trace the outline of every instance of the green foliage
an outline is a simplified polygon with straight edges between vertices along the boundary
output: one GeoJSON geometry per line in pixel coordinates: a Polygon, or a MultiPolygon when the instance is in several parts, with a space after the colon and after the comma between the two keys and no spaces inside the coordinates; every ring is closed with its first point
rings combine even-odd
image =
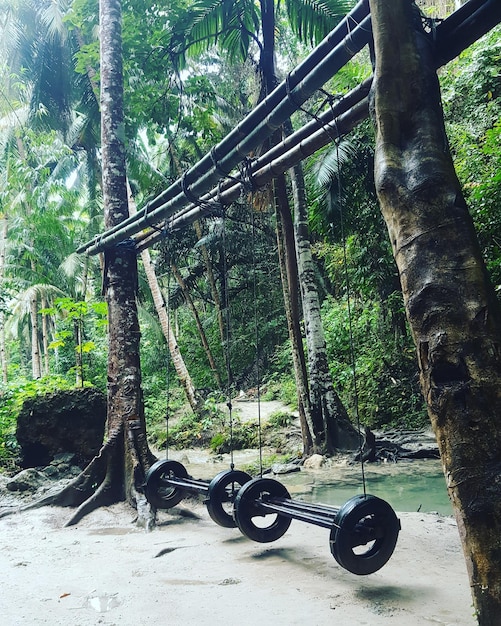
{"type": "Polygon", "coordinates": [[[443,69],[440,75],[447,132],[456,170],[472,215],[485,259],[493,281],[497,286],[501,285],[501,222],[499,218],[499,198],[501,194],[501,177],[500,172],[501,158],[500,141],[501,127],[499,122],[501,115],[501,78],[499,72],[501,56],[501,27],[497,26],[488,34],[465,51],[455,60],[443,69]]]}
{"type": "Polygon", "coordinates": [[[268,419],[267,424],[272,427],[286,427],[291,425],[295,418],[290,412],[282,411],[276,411],[271,414],[268,419]]]}
{"type": "Polygon", "coordinates": [[[251,422],[245,423],[241,423],[237,421],[232,427],[226,425],[217,433],[213,436],[210,442],[210,449],[217,454],[229,453],[233,450],[238,450],[257,447],[258,443],[258,434],[257,425],[251,422]]]}
{"type": "Polygon", "coordinates": [[[296,384],[293,374],[290,369],[291,365],[289,361],[288,368],[289,372],[281,374],[273,373],[267,380],[264,387],[263,400],[278,400],[289,407],[293,410],[297,409],[298,401],[296,384]]]}
{"type": "Polygon", "coordinates": [[[356,418],[357,404],[361,423],[373,427],[387,426],[409,428],[420,427],[428,422],[418,384],[415,350],[409,336],[392,334],[387,322],[389,310],[385,310],[378,301],[358,301],[351,304],[351,314],[348,309],[348,303],[345,299],[338,301],[328,298],[323,306],[323,318],[327,344],[329,362],[335,388],[340,392],[341,398],[352,418],[356,418]],[[353,340],[352,346],[350,332],[350,324],[353,340]]]}
{"type": "Polygon", "coordinates": [[[212,394],[205,400],[201,418],[186,407],[186,402],[182,391],[179,387],[170,391],[168,395],[169,405],[168,416],[166,411],[167,397],[165,391],[160,399],[154,400],[155,396],[147,395],[145,400],[148,437],[150,444],[159,449],[165,449],[166,445],[175,449],[182,449],[192,447],[208,446],[215,433],[224,431],[228,415],[221,407],[222,398],[217,394],[212,394]]]}

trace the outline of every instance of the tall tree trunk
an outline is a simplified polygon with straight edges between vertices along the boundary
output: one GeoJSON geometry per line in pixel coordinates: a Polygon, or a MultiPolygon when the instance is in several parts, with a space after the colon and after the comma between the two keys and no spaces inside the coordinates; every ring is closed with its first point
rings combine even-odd
{"type": "MultiPolygon", "coordinates": [[[[109,329],[107,438],[99,453],[80,474],[60,492],[46,497],[33,505],[56,504],[64,506],[79,506],[67,524],[75,524],[84,516],[99,506],[126,499],[138,510],[138,522],[146,526],[154,524],[154,514],[146,501],[143,490],[145,473],[154,460],[147,443],[139,355],[139,343],[140,335],[136,302],[137,280],[137,259],[134,245],[128,239],[105,252],[103,287],[108,305],[108,325],[109,329]]],[[[121,8],[119,0],[100,0],[101,89],[101,128],[103,175],[102,180],[105,217],[105,227],[110,228],[122,222],[128,215],[125,163],[121,35],[121,8]]]]}
{"type": "MultiPolygon", "coordinates": [[[[289,337],[291,341],[292,355],[295,378],[298,394],[298,406],[302,433],[303,451],[305,455],[320,451],[321,443],[315,435],[320,429],[316,427],[313,421],[309,396],[307,369],[301,333],[297,268],[292,217],[288,195],[285,174],[280,174],[273,181],[273,197],[277,222],[277,240],[278,248],[282,253],[281,273],[286,315],[288,322],[289,337]]],[[[260,0],[263,43],[260,56],[260,69],[262,80],[260,95],[260,101],[271,93],[277,84],[275,69],[275,11],[274,0],[260,0]]],[[[275,145],[282,140],[282,131],[278,130],[268,143],[275,145]]]]}
{"type": "Polygon", "coordinates": [[[278,257],[289,338],[291,342],[291,350],[297,394],[299,415],[302,435],[303,455],[308,456],[320,450],[313,438],[314,429],[311,419],[307,381],[306,363],[300,328],[298,283],[295,262],[293,264],[296,280],[292,281],[290,276],[292,272],[288,271],[287,266],[289,257],[294,258],[294,251],[287,252],[284,247],[283,224],[279,211],[277,202],[276,221],[278,257]]]}
{"type": "Polygon", "coordinates": [[[439,447],[450,496],[453,503],[469,574],[475,608],[480,626],[497,626],[501,613],[501,570],[499,566],[499,550],[501,531],[501,312],[483,262],[472,222],[456,176],[446,141],[438,82],[435,70],[431,37],[423,35],[420,19],[413,19],[413,7],[408,0],[370,0],[375,46],[375,71],[373,87],[373,111],[376,129],[375,177],[378,195],[399,271],[408,319],[416,345],[423,392],[439,447]]]}
{"type": "MultiPolygon", "coordinates": [[[[48,347],[49,343],[48,332],[48,323],[49,319],[47,314],[42,313],[42,335],[43,357],[43,372],[44,376],[48,376],[50,372],[49,357],[49,351],[48,347]]],[[[41,297],[41,307],[44,311],[47,307],[47,303],[46,299],[43,294],[41,297]]]]}
{"type": "MultiPolygon", "coordinates": [[[[140,334],[136,302],[137,280],[137,261],[134,246],[127,241],[106,252],[104,286],[108,309],[109,343],[108,368],[108,410],[107,423],[108,435],[122,431],[123,443],[118,442],[116,453],[111,453],[106,479],[110,491],[134,503],[145,497],[141,494],[145,471],[152,458],[147,445],[139,353],[140,334]]],[[[103,198],[106,229],[112,228],[128,217],[128,201],[126,185],[126,168],[124,134],[121,17],[121,0],[100,0],[101,108],[101,127],[103,198]]]]}
{"type": "Polygon", "coordinates": [[[299,280],[302,298],[308,358],[309,397],[313,421],[316,428],[315,437],[324,447],[326,452],[331,454],[340,449],[355,449],[360,443],[359,434],[351,424],[347,412],[334,388],[327,360],[327,350],[320,309],[320,305],[309,236],[306,195],[302,165],[298,164],[290,171],[294,202],[294,234],[299,280]]]}
{"type": "Polygon", "coordinates": [[[84,382],[83,371],[83,355],[82,351],[83,339],[83,322],[81,318],[77,318],[74,322],[74,333],[77,347],[76,352],[76,362],[75,383],[76,387],[83,387],[84,382]]]}

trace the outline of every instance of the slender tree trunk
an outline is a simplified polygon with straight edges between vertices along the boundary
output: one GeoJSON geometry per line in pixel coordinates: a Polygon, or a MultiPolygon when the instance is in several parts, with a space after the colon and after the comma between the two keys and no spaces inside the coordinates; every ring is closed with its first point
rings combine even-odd
{"type": "Polygon", "coordinates": [[[410,0],[370,0],[375,46],[375,70],[372,99],[376,134],[375,176],[377,191],[399,271],[407,314],[417,350],[422,388],[439,447],[450,496],[453,503],[469,574],[474,603],[480,626],[498,625],[501,613],[501,570],[499,564],[501,528],[501,314],[494,290],[488,279],[471,219],[456,176],[446,141],[438,82],[433,61],[432,37],[423,35],[420,20],[414,19],[410,0]]]}
{"type": "MultiPolygon", "coordinates": [[[[155,270],[150,254],[147,248],[141,252],[141,258],[147,280],[163,334],[167,342],[170,355],[178,378],[185,392],[186,397],[193,412],[198,414],[201,410],[200,401],[194,384],[179,349],[175,335],[169,322],[169,314],[155,270]]],[[[137,210],[135,202],[129,185],[127,183],[128,197],[128,210],[131,215],[136,214],[137,210]]]]}
{"type": "Polygon", "coordinates": [[[320,305],[309,236],[307,205],[302,165],[298,164],[290,171],[294,198],[294,232],[299,281],[301,289],[307,346],[310,403],[314,425],[318,429],[315,433],[316,441],[321,441],[326,451],[331,454],[340,449],[355,449],[361,441],[359,435],[352,425],[345,409],[333,386],[327,358],[327,350],[320,309],[320,305]]]}
{"type": "Polygon", "coordinates": [[[32,371],[32,375],[33,379],[37,379],[41,378],[41,365],[39,341],[38,305],[38,301],[36,293],[35,291],[30,297],[29,305],[30,309],[31,335],[31,349],[32,371]]]}
{"type": "Polygon", "coordinates": [[[187,288],[183,278],[176,265],[171,262],[171,270],[181,290],[195,321],[202,345],[214,378],[214,380],[219,390],[222,390],[222,381],[205,332],[195,305],[187,288]]]}
{"type": "Polygon", "coordinates": [[[298,309],[298,295],[297,280],[292,290],[289,285],[288,274],[286,266],[287,262],[287,254],[284,248],[284,240],[282,232],[282,222],[277,210],[276,218],[278,257],[289,338],[291,342],[291,350],[297,394],[299,415],[302,435],[303,455],[308,456],[319,450],[313,442],[313,426],[311,420],[307,383],[306,364],[300,329],[298,309]]]}
{"type": "MultiPolygon", "coordinates": [[[[223,312],[215,278],[209,253],[206,246],[202,245],[201,248],[202,255],[204,259],[208,279],[212,296],[216,310],[221,343],[224,343],[225,339],[225,329],[223,312]]],[[[194,227],[198,241],[202,240],[202,229],[199,221],[194,221],[194,227]]]]}
{"type": "MultiPolygon", "coordinates": [[[[294,371],[298,397],[298,406],[302,433],[303,451],[305,455],[321,451],[319,442],[315,435],[318,430],[313,423],[309,394],[306,362],[301,333],[297,267],[292,220],[285,175],[281,174],[273,180],[273,195],[277,224],[277,242],[281,264],[282,287],[291,346],[294,371]]],[[[263,99],[273,91],[277,83],[275,69],[275,11],[274,0],[260,0],[263,43],[260,56],[260,69],[262,80],[259,100],[263,99]]],[[[282,139],[282,133],[279,129],[269,141],[272,146],[282,139]]]]}
{"type": "Polygon", "coordinates": [[[76,352],[76,362],[75,383],[76,387],[83,387],[83,356],[82,352],[83,332],[83,323],[81,319],[76,319],[74,323],[74,331],[76,342],[77,347],[76,352]]]}
{"type": "Polygon", "coordinates": [[[277,241],[286,315],[291,346],[293,365],[298,397],[298,404],[303,444],[303,452],[305,456],[321,451],[321,446],[315,435],[316,429],[312,418],[309,393],[306,362],[300,326],[299,287],[291,212],[289,208],[284,176],[274,180],[277,232],[277,241]]]}
{"type": "MultiPolygon", "coordinates": [[[[42,335],[43,357],[43,365],[44,363],[43,373],[46,377],[50,372],[49,359],[49,352],[48,347],[49,343],[48,334],[48,323],[49,317],[44,313],[42,313],[42,335]]],[[[42,295],[41,300],[41,307],[44,311],[47,307],[46,297],[42,295]]]]}

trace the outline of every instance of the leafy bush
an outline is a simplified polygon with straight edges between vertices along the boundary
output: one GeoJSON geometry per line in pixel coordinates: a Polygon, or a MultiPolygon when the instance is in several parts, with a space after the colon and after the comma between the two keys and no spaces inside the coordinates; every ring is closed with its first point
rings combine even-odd
{"type": "Polygon", "coordinates": [[[276,411],[269,415],[268,422],[269,427],[285,427],[289,426],[295,420],[294,416],[290,412],[280,411],[276,411]]]}
{"type": "Polygon", "coordinates": [[[255,448],[258,444],[258,433],[256,424],[247,422],[243,424],[240,423],[234,424],[232,428],[226,426],[219,432],[214,435],[210,442],[210,447],[212,451],[218,454],[228,453],[234,450],[239,450],[249,448],[255,448]]]}
{"type": "MultiPolygon", "coordinates": [[[[168,442],[166,428],[164,411],[162,418],[158,417],[155,421],[148,421],[148,438],[150,443],[160,449],[164,449],[167,445],[175,449],[180,449],[197,446],[208,446],[215,433],[224,431],[227,415],[220,407],[221,397],[217,394],[210,394],[205,401],[201,416],[195,414],[184,405],[185,413],[179,414],[179,410],[174,415],[174,407],[170,407],[173,425],[169,425],[168,442]]],[[[176,394],[181,403],[181,389],[176,394]]]]}
{"type": "Polygon", "coordinates": [[[279,400],[293,410],[297,409],[297,392],[295,380],[292,373],[289,373],[271,377],[266,383],[265,386],[265,390],[262,396],[263,401],[279,400]]]}

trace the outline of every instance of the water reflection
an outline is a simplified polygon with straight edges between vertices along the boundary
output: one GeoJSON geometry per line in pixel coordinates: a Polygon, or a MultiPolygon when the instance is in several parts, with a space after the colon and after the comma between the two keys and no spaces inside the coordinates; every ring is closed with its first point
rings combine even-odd
{"type": "MultiPolygon", "coordinates": [[[[449,500],[444,477],[439,461],[415,461],[393,464],[369,465],[365,467],[366,491],[389,502],[396,511],[408,511],[437,512],[444,515],[453,515],[452,506],[449,500]]],[[[292,497],[339,507],[351,497],[363,493],[363,486],[360,466],[326,468],[316,471],[304,470],[298,473],[276,477],[289,488],[292,497]]]]}

